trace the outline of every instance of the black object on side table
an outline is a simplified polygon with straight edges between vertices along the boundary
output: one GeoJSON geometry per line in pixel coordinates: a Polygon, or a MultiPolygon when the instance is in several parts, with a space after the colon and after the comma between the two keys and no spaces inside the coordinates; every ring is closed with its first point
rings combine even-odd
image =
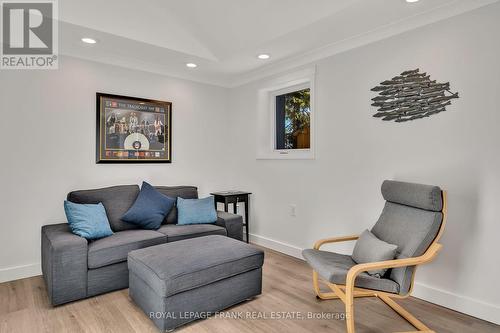
{"type": "Polygon", "coordinates": [[[225,191],[221,192],[214,192],[209,194],[214,196],[215,205],[217,210],[217,203],[223,203],[225,212],[228,212],[229,204],[233,204],[233,213],[237,215],[237,204],[241,202],[245,204],[245,220],[243,225],[245,229],[246,238],[246,242],[249,243],[249,198],[250,192],[236,191],[225,191]]]}

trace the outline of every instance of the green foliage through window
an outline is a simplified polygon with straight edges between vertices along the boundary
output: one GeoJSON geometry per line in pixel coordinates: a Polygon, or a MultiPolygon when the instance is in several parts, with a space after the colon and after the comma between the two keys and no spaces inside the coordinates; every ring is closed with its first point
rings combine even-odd
{"type": "Polygon", "coordinates": [[[308,88],[277,96],[276,97],[276,149],[310,149],[310,89],[308,88]]]}

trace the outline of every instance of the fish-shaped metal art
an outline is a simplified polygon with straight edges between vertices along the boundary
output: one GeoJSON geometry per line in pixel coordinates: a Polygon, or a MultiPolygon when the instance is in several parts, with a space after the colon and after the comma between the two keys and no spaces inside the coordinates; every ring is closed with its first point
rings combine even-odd
{"type": "Polygon", "coordinates": [[[378,92],[378,96],[374,97],[371,105],[378,108],[373,117],[381,118],[385,121],[389,121],[404,122],[424,118],[446,111],[446,106],[451,105],[451,99],[459,99],[459,94],[450,92],[450,83],[439,83],[435,80],[431,80],[429,74],[425,72],[421,74],[419,69],[405,71],[389,80],[385,80],[375,87],[370,90],[374,92],[378,92]]]}

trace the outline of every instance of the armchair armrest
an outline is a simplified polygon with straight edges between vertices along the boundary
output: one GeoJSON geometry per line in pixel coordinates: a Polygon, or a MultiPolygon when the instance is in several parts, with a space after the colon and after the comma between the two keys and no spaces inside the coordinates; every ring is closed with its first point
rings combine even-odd
{"type": "Polygon", "coordinates": [[[315,243],[313,248],[317,250],[323,245],[329,243],[333,243],[349,241],[357,240],[360,237],[357,235],[350,235],[352,236],[347,236],[328,238],[319,240],[315,243]]]}
{"type": "Polygon", "coordinates": [[[54,305],[56,305],[87,297],[87,260],[88,244],[87,240],[72,233],[67,223],[62,224],[48,225],[42,227],[41,234],[41,243],[42,271],[45,280],[50,301],[54,305]]]}
{"type": "Polygon", "coordinates": [[[381,269],[386,268],[394,268],[424,264],[433,260],[441,249],[442,245],[438,243],[433,243],[423,255],[416,257],[401,259],[396,259],[384,261],[369,263],[358,264],[350,268],[347,275],[346,282],[346,294],[349,298],[349,291],[351,291],[351,296],[354,287],[354,283],[356,278],[360,273],[368,271],[381,269]]]}
{"type": "Polygon", "coordinates": [[[243,220],[242,216],[229,213],[222,211],[217,211],[218,218],[216,222],[216,225],[220,226],[225,228],[227,232],[227,236],[239,240],[243,240],[243,220]]]}

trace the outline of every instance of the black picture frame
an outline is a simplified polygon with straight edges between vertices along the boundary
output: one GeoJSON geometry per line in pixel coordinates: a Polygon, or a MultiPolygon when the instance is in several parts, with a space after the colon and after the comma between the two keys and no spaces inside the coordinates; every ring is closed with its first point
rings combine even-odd
{"type": "Polygon", "coordinates": [[[96,164],[111,163],[172,163],[172,102],[110,94],[97,92],[96,97],[96,164]]]}

